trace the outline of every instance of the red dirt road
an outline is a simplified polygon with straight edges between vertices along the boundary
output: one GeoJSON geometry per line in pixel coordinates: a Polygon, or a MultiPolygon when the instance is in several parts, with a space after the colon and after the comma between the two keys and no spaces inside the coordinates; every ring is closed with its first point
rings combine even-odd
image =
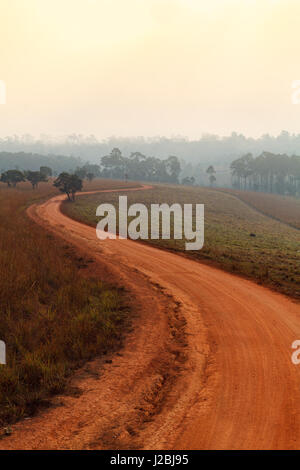
{"type": "MultiPolygon", "coordinates": [[[[128,240],[113,240],[101,241],[96,238],[95,229],[70,219],[59,211],[62,196],[58,196],[41,205],[30,208],[30,215],[39,222],[106,265],[107,269],[131,289],[138,309],[133,331],[128,335],[121,356],[114,356],[112,364],[105,365],[99,378],[87,373],[74,379],[83,392],[79,398],[62,397],[64,406],[47,410],[37,417],[14,426],[12,435],[0,441],[0,449],[93,449],[97,448],[196,449],[300,449],[300,366],[293,365],[291,358],[293,341],[300,338],[300,306],[287,298],[239,277],[174,254],[128,240]]],[[[95,371],[101,367],[95,360],[90,367],[95,371]]]]}

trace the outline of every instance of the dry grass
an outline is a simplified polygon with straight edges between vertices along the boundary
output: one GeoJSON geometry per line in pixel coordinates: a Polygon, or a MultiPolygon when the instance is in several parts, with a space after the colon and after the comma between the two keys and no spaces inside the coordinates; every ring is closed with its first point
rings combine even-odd
{"type": "Polygon", "coordinates": [[[222,191],[232,194],[251,206],[264,214],[298,229],[300,229],[300,200],[294,197],[277,195],[258,192],[244,191],[226,189],[222,191]]]}
{"type": "MultiPolygon", "coordinates": [[[[300,242],[300,235],[299,231],[268,217],[254,210],[232,195],[204,188],[191,188],[179,186],[156,186],[153,190],[128,193],[128,204],[139,202],[148,206],[152,203],[205,203],[205,245],[201,251],[185,252],[185,254],[199,260],[212,263],[228,271],[238,273],[295,298],[300,299],[300,254],[299,250],[300,242]]],[[[118,206],[118,200],[119,194],[107,194],[80,196],[75,204],[65,204],[64,209],[70,216],[94,226],[100,220],[95,216],[97,206],[103,202],[111,202],[118,206]]],[[[184,253],[184,240],[171,240],[148,241],[156,246],[184,253]]]]}
{"type": "Polygon", "coordinates": [[[86,262],[62,242],[55,239],[34,223],[26,216],[25,209],[30,203],[48,197],[57,191],[49,184],[40,185],[39,191],[32,191],[30,184],[23,184],[17,190],[0,187],[0,338],[7,344],[7,365],[0,366],[0,424],[11,422],[30,414],[53,393],[61,392],[71,371],[96,355],[104,353],[120,344],[120,336],[127,314],[119,291],[102,283],[97,279],[81,275],[80,271],[86,271],[86,262]]]}
{"type": "Polygon", "coordinates": [[[84,181],[83,188],[83,192],[91,191],[96,190],[103,189],[101,190],[111,189],[134,188],[139,187],[142,185],[137,182],[132,182],[130,181],[126,182],[123,180],[100,179],[99,179],[96,179],[90,182],[85,180],[84,181]]]}

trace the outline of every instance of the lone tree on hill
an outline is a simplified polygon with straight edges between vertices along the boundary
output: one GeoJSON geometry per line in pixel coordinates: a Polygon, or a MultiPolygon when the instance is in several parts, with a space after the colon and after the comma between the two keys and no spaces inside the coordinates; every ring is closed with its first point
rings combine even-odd
{"type": "Polygon", "coordinates": [[[82,189],[83,184],[82,179],[81,179],[75,174],[70,174],[66,172],[63,172],[58,176],[53,185],[58,188],[61,192],[67,194],[68,200],[70,201],[74,201],[76,192],[81,191],[82,189]]]}
{"type": "Polygon", "coordinates": [[[17,170],[9,170],[1,174],[0,182],[5,183],[9,186],[7,187],[16,187],[17,184],[21,182],[25,182],[25,176],[21,171],[17,170]]]}
{"type": "Polygon", "coordinates": [[[211,164],[207,169],[207,171],[206,171],[209,176],[209,180],[211,187],[216,181],[215,172],[216,174],[216,172],[213,166],[211,164]]]}
{"type": "Polygon", "coordinates": [[[90,172],[86,174],[86,176],[89,182],[91,182],[95,177],[94,173],[90,172]]]}

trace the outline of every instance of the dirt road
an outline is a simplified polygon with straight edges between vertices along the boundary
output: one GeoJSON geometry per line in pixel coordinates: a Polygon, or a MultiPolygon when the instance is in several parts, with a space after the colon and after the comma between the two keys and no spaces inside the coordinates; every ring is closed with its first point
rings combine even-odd
{"type": "Polygon", "coordinates": [[[128,336],[121,354],[112,358],[112,363],[105,363],[99,378],[95,372],[103,365],[95,361],[74,379],[83,393],[78,397],[61,397],[64,406],[49,409],[37,417],[18,424],[11,436],[0,441],[0,449],[18,448],[37,449],[45,448],[78,449],[112,448],[179,449],[296,449],[300,447],[300,367],[291,362],[291,343],[300,337],[300,306],[287,298],[239,277],[174,254],[128,240],[115,240],[99,241],[93,228],[70,219],[60,212],[61,195],[41,205],[31,208],[30,214],[39,222],[106,265],[106,269],[132,290],[135,304],[138,308],[133,330],[128,336]]]}

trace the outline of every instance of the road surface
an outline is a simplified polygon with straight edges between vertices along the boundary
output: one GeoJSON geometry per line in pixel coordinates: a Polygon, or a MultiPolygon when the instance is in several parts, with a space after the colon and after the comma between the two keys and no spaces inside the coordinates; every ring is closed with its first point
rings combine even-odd
{"type": "Polygon", "coordinates": [[[132,301],[136,308],[133,329],[128,335],[121,353],[112,357],[112,363],[93,362],[87,371],[78,373],[74,379],[82,394],[78,397],[61,397],[61,406],[50,408],[34,418],[21,422],[14,427],[12,435],[0,441],[0,449],[131,449],[135,448],[154,449],[296,449],[300,447],[300,366],[293,365],[291,358],[293,341],[300,338],[300,306],[284,296],[242,278],[178,255],[129,240],[98,240],[94,228],[70,219],[59,210],[63,196],[56,196],[42,205],[30,207],[30,214],[36,221],[94,258],[99,267],[128,287],[132,294],[132,301]],[[96,372],[101,369],[100,377],[96,372]]]}

